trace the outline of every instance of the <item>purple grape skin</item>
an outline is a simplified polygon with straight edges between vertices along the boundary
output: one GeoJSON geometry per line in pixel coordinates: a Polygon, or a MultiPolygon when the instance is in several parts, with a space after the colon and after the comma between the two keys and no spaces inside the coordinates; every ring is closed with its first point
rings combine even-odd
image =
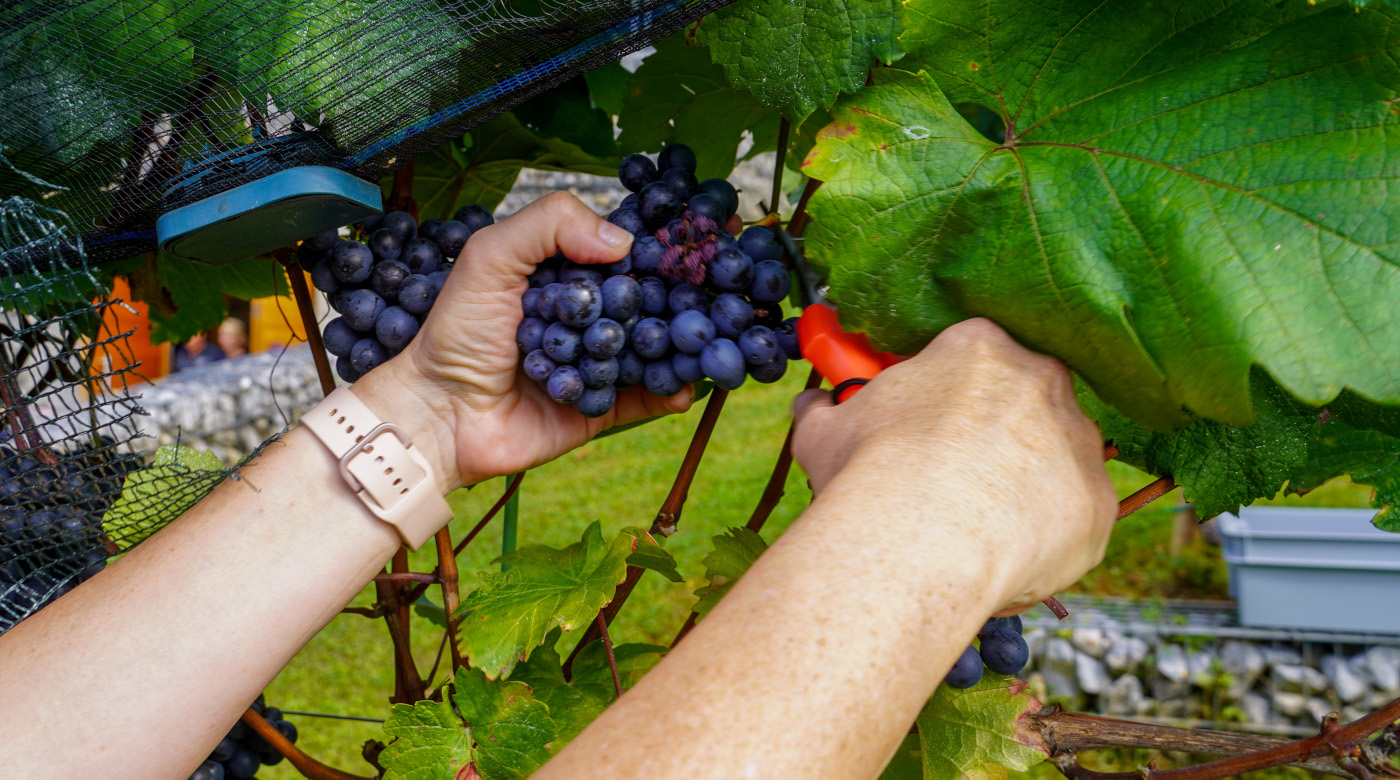
{"type": "Polygon", "coordinates": [[[955,688],[964,689],[970,688],[980,680],[983,674],[983,666],[982,659],[976,648],[969,645],[963,652],[945,677],[943,682],[955,688]]]}
{"type": "Polygon", "coordinates": [[[661,259],[666,250],[659,240],[652,236],[648,235],[637,238],[634,242],[630,251],[633,272],[654,275],[659,273],[661,259]]]}
{"type": "Polygon", "coordinates": [[[630,252],[620,260],[610,263],[596,265],[595,267],[602,272],[603,277],[613,277],[630,273],[632,269],[632,258],[630,252]]]}
{"type": "Polygon", "coordinates": [[[1018,674],[1028,661],[1029,654],[1028,645],[1019,633],[1005,629],[996,629],[981,639],[980,654],[986,666],[997,674],[1012,675],[1018,674]]]}
{"type": "Polygon", "coordinates": [[[639,280],[642,291],[641,306],[640,310],[642,314],[653,316],[665,313],[669,304],[667,286],[661,279],[654,277],[645,277],[639,280]]]}
{"type": "Polygon", "coordinates": [[[409,344],[420,328],[418,321],[413,315],[396,306],[386,308],[375,323],[375,336],[390,352],[396,354],[409,344]]]}
{"type": "Polygon", "coordinates": [[[716,224],[722,224],[737,212],[739,205],[739,200],[737,192],[733,186],[724,179],[714,178],[702,181],[699,185],[700,191],[713,197],[725,207],[726,215],[723,220],[718,220],[716,224]]]}
{"type": "Polygon", "coordinates": [[[468,204],[456,210],[453,219],[467,225],[473,233],[494,224],[494,218],[492,214],[479,204],[468,204]]]}
{"type": "Polygon", "coordinates": [[[585,388],[582,377],[578,369],[571,365],[559,365],[550,375],[546,381],[546,390],[551,399],[558,403],[570,403],[579,399],[585,388]]]}
{"type": "Polygon", "coordinates": [[[521,301],[523,315],[529,317],[538,316],[539,306],[539,302],[542,294],[540,290],[532,287],[526,290],[522,297],[521,301]]]}
{"type": "Polygon", "coordinates": [[[563,284],[563,289],[556,303],[556,312],[560,321],[575,328],[584,328],[590,325],[600,317],[602,312],[602,299],[600,287],[589,279],[576,279],[563,284]]]}
{"type": "Polygon", "coordinates": [[[745,254],[736,250],[722,250],[717,252],[707,271],[707,281],[714,287],[725,292],[737,293],[746,291],[754,277],[754,262],[745,254]]]}
{"type": "Polygon", "coordinates": [[[333,249],[339,240],[338,229],[333,228],[307,238],[303,240],[299,248],[305,247],[309,253],[323,255],[333,249]]]}
{"type": "Polygon", "coordinates": [[[348,356],[337,357],[335,366],[337,375],[346,382],[352,383],[358,380],[360,373],[355,370],[352,365],[348,356]]]}
{"type": "Polygon", "coordinates": [[[718,225],[722,225],[729,218],[730,214],[723,203],[718,199],[702,190],[687,201],[686,209],[695,215],[704,217],[714,222],[718,225]]]}
{"type": "Polygon", "coordinates": [[[402,282],[412,272],[407,265],[399,261],[383,261],[375,264],[369,280],[370,288],[384,299],[391,306],[397,302],[398,290],[402,282]]]}
{"type": "Polygon", "coordinates": [[[338,317],[327,323],[322,335],[322,339],[327,352],[338,357],[347,357],[354,343],[363,337],[346,324],[343,317],[338,317]]]}
{"type": "Polygon", "coordinates": [[[798,360],[802,358],[799,340],[797,334],[797,317],[791,317],[772,327],[779,345],[788,360],[798,360]]]}
{"type": "Polygon", "coordinates": [[[339,244],[334,251],[329,265],[336,280],[344,284],[360,284],[369,278],[374,261],[374,255],[365,244],[357,241],[347,241],[339,244]]]}
{"type": "Polygon", "coordinates": [[[978,632],[978,637],[980,638],[993,632],[999,629],[1009,630],[1019,634],[1023,632],[1023,624],[1020,615],[1013,615],[1011,616],[990,618],[978,632]]]}
{"type": "Polygon", "coordinates": [[[453,260],[457,259],[473,232],[472,228],[458,220],[452,220],[444,223],[438,230],[436,242],[440,249],[443,256],[453,260]]]}
{"type": "Polygon", "coordinates": [[[782,253],[782,248],[775,234],[767,227],[755,225],[744,231],[739,237],[739,247],[757,263],[767,260],[781,261],[782,253]]]}
{"type": "Polygon", "coordinates": [[[595,388],[586,388],[574,403],[574,409],[587,418],[596,418],[605,415],[614,405],[616,398],[616,392],[614,386],[610,384],[595,388]]]}
{"type": "Polygon", "coordinates": [[[679,352],[672,356],[672,367],[679,378],[686,382],[698,382],[705,378],[704,372],[700,364],[698,355],[679,352]]]}
{"type": "Polygon", "coordinates": [[[544,332],[542,347],[550,358],[561,364],[572,364],[578,359],[582,351],[582,337],[578,331],[562,323],[555,322],[549,325],[544,332]]]}
{"type": "Polygon", "coordinates": [[[632,209],[624,209],[618,208],[607,217],[607,221],[620,227],[630,232],[635,236],[639,237],[647,234],[647,227],[639,212],[632,209]]]}
{"type": "Polygon", "coordinates": [[[640,311],[642,302],[642,286],[635,280],[626,276],[616,276],[605,280],[600,289],[603,303],[603,316],[619,322],[629,319],[640,311]]]}
{"type": "Polygon", "coordinates": [[[668,323],[658,318],[645,318],[637,323],[631,335],[631,347],[642,359],[653,360],[663,357],[668,350],[670,343],[668,323]]]}
{"type": "Polygon", "coordinates": [[[693,173],[679,169],[674,168],[661,172],[659,181],[671,187],[673,191],[680,194],[681,200],[685,200],[692,195],[699,193],[699,185],[693,173]]]}
{"type": "Polygon", "coordinates": [[[691,148],[684,144],[672,143],[663,148],[658,156],[657,165],[657,171],[664,172],[671,169],[678,169],[693,174],[697,168],[697,157],[691,148]]]}
{"type": "Polygon", "coordinates": [[[717,336],[715,326],[707,316],[697,310],[691,309],[677,314],[670,324],[671,340],[675,347],[682,352],[699,355],[705,344],[717,336]]]}
{"type": "Polygon", "coordinates": [[[709,342],[701,352],[701,367],[707,377],[714,381],[716,385],[726,390],[734,390],[741,386],[747,377],[745,361],[741,352],[736,344],[727,338],[719,337],[709,342]]]}
{"type": "Polygon", "coordinates": [[[426,275],[439,269],[442,263],[442,251],[438,245],[432,241],[424,238],[416,238],[407,243],[399,260],[413,273],[426,275]]]}
{"type": "Polygon", "coordinates": [[[752,365],[758,365],[766,363],[782,355],[776,336],[770,328],[760,325],[755,325],[746,330],[739,338],[737,343],[746,361],[752,365]]]}
{"type": "Polygon", "coordinates": [[[703,289],[687,283],[680,283],[671,289],[668,298],[668,303],[672,312],[676,314],[689,310],[696,310],[703,314],[707,314],[709,307],[709,298],[703,289]]]}
{"type": "Polygon", "coordinates": [[[543,347],[544,334],[549,326],[543,319],[536,317],[528,317],[523,319],[517,328],[516,337],[516,342],[521,354],[528,354],[543,347]]]}
{"type": "Polygon", "coordinates": [[[685,193],[659,181],[648,184],[639,191],[638,208],[637,213],[645,225],[654,228],[662,226],[680,214],[685,197],[685,193]]]}
{"type": "Polygon", "coordinates": [[[579,360],[578,367],[586,387],[591,388],[597,388],[616,383],[620,367],[615,357],[597,358],[586,355],[579,360]]]}
{"type": "Polygon", "coordinates": [[[601,286],[604,278],[603,273],[595,267],[591,267],[569,262],[559,268],[558,279],[560,283],[567,283],[576,279],[585,279],[601,286]]]}
{"type": "Polygon", "coordinates": [[[432,241],[436,243],[437,237],[444,220],[438,219],[430,219],[422,222],[418,228],[418,237],[432,241]]]}
{"type": "Polygon", "coordinates": [[[354,330],[364,333],[372,332],[375,323],[386,307],[384,299],[369,289],[357,289],[349,292],[346,297],[344,307],[341,312],[347,325],[354,330]]]}
{"type": "Polygon", "coordinates": [[[526,278],[531,288],[541,288],[559,281],[557,268],[542,263],[536,266],[535,270],[526,278]]]}
{"type": "Polygon", "coordinates": [[[329,258],[310,270],[311,281],[315,288],[329,295],[338,291],[341,284],[334,273],[333,260],[329,258]]]}
{"type": "Polygon", "coordinates": [[[778,303],[788,296],[791,287],[791,276],[787,268],[780,262],[773,260],[765,260],[754,265],[750,290],[750,298],[757,303],[778,303]]]}
{"type": "Polygon", "coordinates": [[[634,193],[656,179],[658,173],[656,165],[647,156],[640,154],[633,154],[622,160],[619,169],[619,179],[625,188],[634,193]]]}
{"type": "Polygon", "coordinates": [[[642,382],[644,377],[645,361],[641,358],[631,349],[625,349],[616,356],[619,364],[619,375],[615,384],[619,387],[625,387],[642,382]]]}
{"type": "Polygon", "coordinates": [[[524,373],[530,378],[538,382],[545,382],[558,365],[541,349],[537,349],[526,355],[522,364],[524,373]]]}
{"type": "Polygon", "coordinates": [[[369,236],[367,244],[377,259],[388,261],[397,260],[403,252],[405,243],[395,232],[385,228],[381,228],[369,236]]]}
{"type": "Polygon", "coordinates": [[[614,320],[606,318],[599,318],[586,329],[583,336],[583,343],[585,351],[594,358],[611,358],[620,352],[626,343],[626,334],[622,325],[614,320]]]}
{"type": "Polygon", "coordinates": [[[435,301],[437,294],[437,287],[427,275],[413,274],[405,278],[399,288],[398,303],[405,311],[418,316],[426,315],[435,301]]]}
{"type": "Polygon", "coordinates": [[[410,214],[402,211],[393,211],[385,214],[378,226],[379,229],[387,229],[395,233],[403,243],[415,236],[417,229],[417,223],[410,214]]]}
{"type": "Polygon", "coordinates": [[[754,309],[746,300],[732,293],[722,293],[715,298],[710,307],[709,316],[715,326],[717,335],[736,340],[752,323],[754,318],[754,309]]]}
{"type": "Polygon", "coordinates": [[[662,359],[649,362],[645,365],[643,381],[648,391],[660,397],[671,397],[678,393],[684,388],[685,384],[676,374],[670,360],[662,359]]]}
{"type": "Polygon", "coordinates": [[[750,376],[760,383],[769,384],[777,381],[785,375],[788,365],[787,356],[780,354],[771,361],[757,365],[750,365],[748,371],[750,376]]]}
{"type": "Polygon", "coordinates": [[[558,319],[557,310],[558,302],[564,291],[564,286],[559,283],[553,283],[541,289],[537,314],[548,322],[552,322],[558,319]]]}
{"type": "Polygon", "coordinates": [[[353,368],[362,375],[385,362],[388,358],[387,348],[374,338],[363,338],[352,347],[350,361],[353,368]]]}
{"type": "Polygon", "coordinates": [[[635,210],[638,200],[637,196],[635,192],[628,192],[630,193],[621,200],[617,208],[631,209],[635,210]]]}

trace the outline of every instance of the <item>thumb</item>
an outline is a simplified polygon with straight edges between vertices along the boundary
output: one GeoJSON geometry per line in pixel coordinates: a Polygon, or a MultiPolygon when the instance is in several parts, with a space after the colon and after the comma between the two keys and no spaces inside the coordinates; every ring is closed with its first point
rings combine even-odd
{"type": "Polygon", "coordinates": [[[830,391],[816,388],[803,391],[794,400],[793,409],[794,425],[800,428],[804,419],[817,410],[834,406],[830,391]]]}

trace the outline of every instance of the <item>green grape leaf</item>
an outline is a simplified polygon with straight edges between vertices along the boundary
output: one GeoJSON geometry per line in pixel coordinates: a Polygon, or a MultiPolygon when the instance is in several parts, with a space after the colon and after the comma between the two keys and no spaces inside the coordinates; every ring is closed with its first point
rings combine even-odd
{"type": "Polygon", "coordinates": [[[123,547],[129,548],[164,526],[171,518],[191,505],[229,475],[228,470],[215,454],[182,445],[166,445],[157,449],[148,466],[127,474],[120,494],[104,515],[103,526],[110,532],[120,529],[114,536],[123,547]]]}
{"type": "Polygon", "coordinates": [[[612,117],[606,112],[594,106],[588,84],[583,76],[577,76],[514,107],[511,112],[528,128],[540,137],[555,138],[572,143],[587,153],[599,157],[615,157],[618,153],[618,145],[614,137],[612,117]]]}
{"type": "Polygon", "coordinates": [[[466,598],[454,616],[460,620],[460,639],[472,665],[492,678],[508,677],[515,666],[544,641],[548,631],[557,626],[568,631],[591,622],[602,607],[612,600],[617,585],[625,579],[627,562],[636,541],[631,528],[618,534],[610,544],[604,541],[600,525],[597,521],[585,529],[581,541],[559,550],[541,545],[527,545],[497,560],[510,565],[508,570],[484,575],[485,583],[466,598]]]}
{"type": "Polygon", "coordinates": [[[757,144],[766,144],[770,151],[775,143],[779,118],[776,112],[759,104],[751,93],[736,91],[730,87],[721,68],[710,62],[708,51],[703,47],[687,45],[683,36],[677,35],[659,42],[656,53],[648,56],[628,80],[626,96],[617,122],[620,128],[619,145],[629,152],[656,152],[668,143],[681,143],[691,147],[697,158],[697,178],[726,177],[732,171],[744,130],[750,130],[757,144]]]}
{"type": "Polygon", "coordinates": [[[228,314],[224,294],[244,300],[288,294],[288,285],[285,273],[281,266],[270,259],[255,257],[224,265],[208,266],[161,253],[156,259],[156,273],[161,284],[168,292],[176,310],[170,316],[162,314],[158,305],[151,307],[152,337],[153,343],[182,342],[199,333],[217,327],[228,314]]]}
{"type": "MultiPolygon", "coordinates": [[[[450,219],[456,210],[465,204],[476,203],[491,211],[503,200],[524,168],[615,176],[618,162],[615,158],[594,157],[568,141],[538,136],[512,114],[507,113],[472,131],[467,138],[442,144],[416,160],[413,193],[423,219],[450,219]]],[[[392,186],[392,175],[380,184],[387,195],[392,186]]]]}
{"type": "Polygon", "coordinates": [[[878,62],[889,64],[902,56],[896,39],[900,32],[901,2],[894,0],[752,0],[720,9],[704,19],[697,29],[698,38],[710,47],[714,61],[722,65],[731,83],[738,89],[751,89],[762,104],[773,107],[798,124],[817,108],[829,108],[840,93],[856,91],[865,83],[868,71],[878,62]]]}
{"type": "Polygon", "coordinates": [[[627,564],[655,571],[673,582],[680,583],[686,580],[678,571],[676,561],[669,551],[662,547],[650,533],[638,528],[634,529],[636,541],[634,550],[627,559],[627,564]]]}
{"type": "Polygon", "coordinates": [[[1148,431],[1097,400],[1081,383],[1078,388],[1081,407],[1099,423],[1102,435],[1120,449],[1119,459],[1157,475],[1172,475],[1201,518],[1210,518],[1260,499],[1275,496],[1309,460],[1309,443],[1318,429],[1318,411],[1297,403],[1265,376],[1257,372],[1252,380],[1257,422],[1249,426],[1232,426],[1208,420],[1198,420],[1175,432],[1165,434],[1148,431]]]}
{"type": "Polygon", "coordinates": [[[903,741],[877,780],[923,780],[923,763],[917,735],[908,735],[903,741]]]}
{"type": "Polygon", "coordinates": [[[171,111],[183,110],[182,101],[187,93],[184,88],[194,77],[194,44],[181,35],[181,26],[170,4],[156,0],[110,0],[102,3],[65,3],[62,11],[50,14],[36,33],[54,44],[52,51],[81,51],[80,63],[73,63],[90,73],[93,85],[128,99],[138,100],[150,108],[171,111]]]}
{"type": "Polygon", "coordinates": [[[619,62],[614,61],[585,73],[584,77],[589,90],[593,106],[602,110],[611,116],[616,116],[621,113],[627,90],[627,82],[631,75],[619,62]]]}
{"type": "Polygon", "coordinates": [[[814,221],[806,246],[814,259],[830,269],[831,292],[848,326],[899,352],[913,352],[948,325],[972,316],[989,316],[1029,347],[1062,358],[1120,411],[1158,430],[1183,425],[1195,416],[1243,426],[1255,420],[1248,375],[1256,364],[1306,404],[1323,405],[1346,387],[1386,405],[1400,403],[1400,339],[1386,338],[1400,296],[1400,198],[1398,157],[1400,72],[1390,56],[1400,44],[1400,25],[1337,1],[1318,8],[1253,0],[1229,4],[1192,0],[1169,7],[1119,3],[996,0],[980,4],[909,0],[903,69],[875,71],[873,86],[842,100],[803,170],[825,183],[809,207],[814,221]],[[1005,144],[990,140],[970,126],[955,107],[971,102],[998,113],[1009,130],[1005,144]]]}
{"type": "Polygon", "coordinates": [[[1041,710],[1041,703],[1025,693],[1026,682],[990,673],[970,689],[961,690],[941,684],[916,720],[925,780],[1000,780],[1006,777],[1006,769],[1024,771],[1048,758],[1047,751],[1018,736],[1017,724],[1022,718],[1041,710]]]}
{"type": "Polygon", "coordinates": [[[479,670],[463,668],[457,671],[451,694],[451,703],[424,701],[413,705],[396,704],[383,727],[387,734],[396,738],[379,756],[387,780],[459,780],[476,777],[486,780],[502,780],[527,777],[546,761],[556,732],[548,706],[533,695],[529,686],[517,681],[490,681],[479,670]]]}
{"type": "Polygon", "coordinates": [[[1308,444],[1307,460],[1290,483],[1291,490],[1310,490],[1336,476],[1347,474],[1355,482],[1373,487],[1372,506],[1380,510],[1372,522],[1380,529],[1391,532],[1400,532],[1400,512],[1395,511],[1400,498],[1400,438],[1372,430],[1358,430],[1340,422],[1333,421],[1322,426],[1315,437],[1308,444]]]}
{"type": "Polygon", "coordinates": [[[756,533],[744,527],[732,527],[726,532],[713,537],[714,548],[702,561],[706,568],[707,584],[694,592],[700,598],[693,608],[700,617],[707,615],[740,577],[758,558],[767,547],[767,543],[756,533]]]}

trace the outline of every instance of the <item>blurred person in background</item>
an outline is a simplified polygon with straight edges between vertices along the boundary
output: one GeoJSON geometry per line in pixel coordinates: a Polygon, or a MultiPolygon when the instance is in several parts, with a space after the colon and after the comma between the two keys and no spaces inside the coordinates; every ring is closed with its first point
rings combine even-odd
{"type": "Polygon", "coordinates": [[[226,358],[235,358],[247,354],[247,327],[243,320],[233,317],[228,317],[220,324],[216,336],[217,345],[226,358]]]}
{"type": "Polygon", "coordinates": [[[207,333],[198,333],[183,344],[178,345],[173,348],[171,358],[171,372],[173,373],[219,361],[225,359],[226,355],[218,345],[210,341],[207,333]]]}

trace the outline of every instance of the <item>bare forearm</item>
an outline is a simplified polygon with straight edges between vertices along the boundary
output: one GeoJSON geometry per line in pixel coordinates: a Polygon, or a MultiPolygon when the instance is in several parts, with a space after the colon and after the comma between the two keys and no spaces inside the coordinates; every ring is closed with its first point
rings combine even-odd
{"type": "Polygon", "coordinates": [[[847,485],[833,484],[660,666],[602,716],[538,775],[545,778],[766,777],[875,777],[888,760],[931,692],[985,618],[997,608],[995,589],[987,586],[981,553],[943,515],[962,511],[956,504],[892,502],[870,494],[871,480],[852,475],[847,485]]]}

